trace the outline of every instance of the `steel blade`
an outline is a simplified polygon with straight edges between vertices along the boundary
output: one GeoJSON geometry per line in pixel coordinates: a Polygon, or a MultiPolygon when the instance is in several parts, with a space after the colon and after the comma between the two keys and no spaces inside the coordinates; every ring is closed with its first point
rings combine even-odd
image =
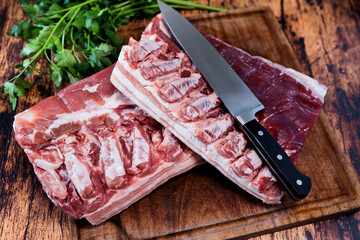
{"type": "Polygon", "coordinates": [[[167,25],[173,35],[180,45],[190,58],[222,101],[231,114],[239,119],[242,124],[254,119],[255,113],[265,108],[252,92],[226,61],[202,34],[187,20],[175,10],[164,3],[158,0],[159,7],[167,25]]]}

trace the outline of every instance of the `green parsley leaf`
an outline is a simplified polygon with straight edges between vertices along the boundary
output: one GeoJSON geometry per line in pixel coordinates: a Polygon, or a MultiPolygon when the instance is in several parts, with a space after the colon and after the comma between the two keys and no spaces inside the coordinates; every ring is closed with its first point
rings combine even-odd
{"type": "Polygon", "coordinates": [[[95,52],[98,57],[102,63],[106,66],[110,66],[112,63],[109,57],[107,56],[111,55],[112,52],[114,48],[110,45],[105,43],[103,43],[99,45],[101,46],[95,48],[95,52]]]}
{"type": "Polygon", "coordinates": [[[50,77],[52,81],[53,81],[57,88],[58,87],[59,87],[62,81],[63,77],[63,73],[62,69],[58,67],[55,65],[51,67],[51,73],[50,77]]]}
{"type": "Polygon", "coordinates": [[[43,44],[38,40],[36,39],[30,39],[29,41],[22,50],[21,52],[21,56],[27,56],[35,52],[41,48],[43,44]]]}
{"type": "Polygon", "coordinates": [[[95,50],[91,50],[91,54],[89,58],[89,61],[92,67],[94,68],[101,67],[101,63],[100,59],[95,50]]]}
{"type": "Polygon", "coordinates": [[[4,87],[4,92],[8,94],[10,102],[12,105],[13,110],[15,109],[17,102],[17,97],[21,97],[23,97],[25,93],[24,85],[25,87],[29,86],[23,82],[25,81],[20,81],[19,84],[16,84],[12,82],[5,82],[4,87]],[[17,96],[16,98],[15,93],[17,96]]]}
{"type": "Polygon", "coordinates": [[[12,105],[12,108],[14,111],[17,103],[17,99],[14,94],[14,92],[15,84],[12,82],[5,82],[4,87],[4,92],[8,94],[9,96],[9,100],[12,105]]]}
{"type": "Polygon", "coordinates": [[[38,41],[44,44],[46,42],[54,28],[54,26],[50,25],[51,26],[47,26],[41,30],[40,31],[36,39],[38,39],[38,41]]]}
{"type": "Polygon", "coordinates": [[[49,11],[54,11],[52,12],[58,11],[63,9],[65,9],[58,4],[59,2],[60,4],[60,0],[58,3],[55,2],[52,4],[51,5],[49,8],[49,11]]]}
{"type": "Polygon", "coordinates": [[[10,32],[7,32],[7,34],[13,36],[18,37],[21,33],[22,29],[21,26],[21,22],[23,22],[23,19],[21,19],[18,25],[13,25],[10,32]]]}
{"type": "Polygon", "coordinates": [[[76,71],[81,74],[86,75],[87,72],[88,74],[89,70],[91,73],[91,66],[89,62],[81,62],[75,65],[75,67],[76,71]]]}
{"type": "Polygon", "coordinates": [[[73,54],[72,50],[64,49],[63,49],[55,55],[54,59],[59,67],[65,67],[74,66],[77,62],[73,54]]]}
{"type": "Polygon", "coordinates": [[[96,20],[92,20],[90,28],[89,28],[93,33],[94,34],[96,35],[99,34],[100,28],[99,24],[96,20]]]}
{"type": "Polygon", "coordinates": [[[19,85],[26,89],[30,89],[31,88],[31,84],[26,81],[22,79],[20,79],[18,85],[19,85]]]}
{"type": "Polygon", "coordinates": [[[25,21],[22,18],[17,25],[13,25],[10,32],[6,33],[9,35],[17,37],[21,35],[21,34],[23,35],[23,39],[26,40],[32,35],[32,31],[34,27],[31,24],[31,20],[25,21]]]}
{"type": "MultiPolygon", "coordinates": [[[[36,72],[48,72],[36,68],[36,62],[41,56],[45,56],[51,64],[50,71],[50,77],[56,86],[60,86],[61,82],[65,80],[72,83],[101,70],[115,62],[117,58],[124,41],[116,32],[118,26],[126,24],[134,18],[141,19],[153,17],[159,11],[156,0],[86,0],[82,1],[78,0],[20,0],[24,12],[30,19],[25,22],[22,18],[17,24],[13,26],[7,34],[16,37],[21,37],[25,40],[29,40],[21,51],[21,56],[27,56],[23,63],[14,66],[20,70],[19,74],[2,85],[0,91],[7,94],[14,109],[17,102],[17,97],[21,97],[31,85],[20,77],[29,76],[36,72]]],[[[162,0],[182,9],[197,8],[217,11],[222,9],[196,4],[191,0],[162,0]]]]}
{"type": "Polygon", "coordinates": [[[14,91],[17,95],[19,97],[23,97],[25,93],[25,89],[20,85],[16,84],[14,86],[14,91]]]}
{"type": "Polygon", "coordinates": [[[111,42],[116,49],[118,49],[117,54],[119,53],[120,49],[120,48],[124,43],[125,42],[123,38],[119,35],[117,35],[115,31],[111,29],[112,30],[108,29],[105,29],[105,32],[106,36],[111,42]]]}
{"type": "Polygon", "coordinates": [[[37,13],[36,9],[33,5],[26,1],[20,1],[23,2],[21,6],[22,6],[23,9],[27,16],[28,15],[33,21],[36,17],[36,13],[37,13]]]}
{"type": "Polygon", "coordinates": [[[80,29],[84,26],[85,20],[85,15],[84,11],[81,11],[78,15],[76,19],[75,20],[72,25],[79,29],[80,29]]]}
{"type": "Polygon", "coordinates": [[[76,82],[80,80],[78,79],[71,74],[72,73],[67,72],[68,77],[71,84],[75,83],[76,82]]]}

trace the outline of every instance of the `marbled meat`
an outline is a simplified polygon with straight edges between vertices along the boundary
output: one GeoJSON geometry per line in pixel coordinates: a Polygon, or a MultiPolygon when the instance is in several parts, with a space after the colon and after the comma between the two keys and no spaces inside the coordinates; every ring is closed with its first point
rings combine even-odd
{"type": "MultiPolygon", "coordinates": [[[[111,78],[112,83],[121,91],[145,111],[161,123],[183,142],[246,191],[267,203],[272,204],[279,203],[283,193],[276,180],[262,162],[254,150],[249,147],[243,133],[234,127],[234,121],[231,115],[224,110],[220,100],[208,85],[186,54],[176,45],[166,27],[162,15],[157,15],[147,27],[138,41],[130,39],[129,44],[123,47],[111,78]]],[[[261,57],[253,57],[242,50],[229,45],[214,37],[206,35],[207,38],[216,48],[265,106],[265,110],[258,113],[256,117],[278,141],[292,160],[295,160],[302,147],[309,130],[316,120],[320,112],[327,89],[324,85],[313,79],[293,70],[271,62],[261,57]]]]}
{"type": "Polygon", "coordinates": [[[45,192],[55,205],[74,218],[85,218],[93,224],[98,224],[125,209],[169,179],[202,163],[202,159],[183,144],[166,129],[143,111],[117,90],[109,81],[114,65],[104,70],[79,82],[73,84],[63,90],[56,95],[43,100],[29,109],[15,116],[14,128],[16,140],[24,149],[45,192]]]}

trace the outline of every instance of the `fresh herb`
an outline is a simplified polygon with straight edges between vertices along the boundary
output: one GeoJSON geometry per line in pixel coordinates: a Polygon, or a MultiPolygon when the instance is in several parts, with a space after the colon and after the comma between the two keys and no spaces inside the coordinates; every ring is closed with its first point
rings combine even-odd
{"type": "MultiPolygon", "coordinates": [[[[22,63],[15,66],[21,70],[19,74],[0,85],[3,89],[4,93],[8,94],[14,110],[17,103],[17,97],[23,97],[26,90],[32,88],[25,78],[36,72],[49,72],[36,68],[36,62],[40,56],[45,56],[50,64],[50,77],[57,87],[64,81],[73,83],[109,66],[116,60],[124,41],[121,36],[116,34],[118,26],[127,24],[132,19],[138,19],[151,18],[157,14],[159,10],[156,0],[91,0],[84,1],[58,0],[35,0],[33,4],[26,0],[20,0],[24,12],[30,19],[26,21],[21,19],[18,24],[13,26],[8,34],[17,37],[21,36],[25,40],[29,40],[22,50],[20,55],[27,57],[22,63]]],[[[200,9],[214,11],[226,11],[224,9],[197,4],[190,0],[162,0],[174,7],[182,9],[200,9]]]]}

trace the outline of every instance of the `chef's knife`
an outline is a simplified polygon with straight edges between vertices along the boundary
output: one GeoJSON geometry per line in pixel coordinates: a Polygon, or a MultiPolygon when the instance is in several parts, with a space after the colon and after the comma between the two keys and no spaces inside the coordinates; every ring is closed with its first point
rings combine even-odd
{"type": "Polygon", "coordinates": [[[300,173],[295,167],[288,156],[275,139],[255,118],[255,114],[265,108],[262,104],[225,60],[197,29],[180,14],[172,8],[164,3],[158,0],[158,4],[167,26],[177,41],[193,62],[222,101],[231,114],[237,119],[237,123],[243,130],[248,138],[254,146],[257,152],[274,175],[283,185],[292,198],[296,200],[300,200],[306,197],[310,190],[311,186],[311,182],[310,178],[300,173]]]}

